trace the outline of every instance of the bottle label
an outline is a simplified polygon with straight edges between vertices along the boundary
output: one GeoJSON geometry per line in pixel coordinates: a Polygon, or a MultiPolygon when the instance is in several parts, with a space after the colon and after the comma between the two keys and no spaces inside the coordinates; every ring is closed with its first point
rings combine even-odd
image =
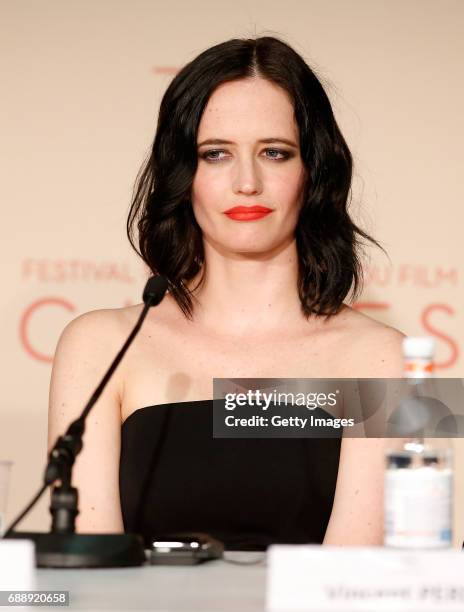
{"type": "Polygon", "coordinates": [[[434,364],[433,360],[419,357],[413,358],[407,358],[405,362],[404,371],[404,376],[407,378],[427,378],[432,376],[434,372],[434,364]]]}
{"type": "Polygon", "coordinates": [[[453,481],[451,469],[438,469],[431,467],[422,467],[414,469],[390,469],[385,472],[385,546],[411,548],[442,548],[451,546],[452,528],[452,493],[453,481]]]}

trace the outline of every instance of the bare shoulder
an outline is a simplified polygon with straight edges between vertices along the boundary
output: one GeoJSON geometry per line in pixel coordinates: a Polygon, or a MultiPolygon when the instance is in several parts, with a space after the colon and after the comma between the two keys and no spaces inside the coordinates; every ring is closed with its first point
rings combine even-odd
{"type": "MultiPolygon", "coordinates": [[[[111,309],[100,309],[87,312],[73,319],[64,329],[59,339],[55,355],[54,368],[58,367],[60,363],[79,363],[81,368],[97,370],[101,372],[108,366],[121,348],[136,324],[145,305],[138,304],[133,306],[111,309]]],[[[141,330],[131,347],[130,351],[116,371],[115,378],[123,380],[127,364],[140,348],[141,339],[155,329],[157,332],[174,327],[175,310],[168,300],[164,300],[157,308],[149,311],[141,330]]]]}
{"type": "Polygon", "coordinates": [[[59,341],[59,345],[72,345],[74,349],[86,350],[90,349],[98,351],[100,353],[106,349],[120,347],[122,342],[130,331],[132,321],[134,325],[142,306],[140,305],[128,307],[115,309],[101,309],[87,312],[80,315],[67,324],[62,333],[59,341]]]}
{"type": "Polygon", "coordinates": [[[401,377],[403,372],[402,341],[405,335],[393,327],[384,324],[352,308],[346,306],[338,316],[338,324],[343,342],[351,362],[353,373],[349,376],[358,377],[401,377]]]}
{"type": "MultiPolygon", "coordinates": [[[[50,391],[50,407],[62,401],[63,389],[72,389],[71,398],[67,399],[65,403],[74,403],[74,399],[78,397],[82,401],[83,397],[89,394],[89,390],[95,387],[124,343],[132,327],[131,320],[136,320],[137,307],[116,309],[104,309],[87,312],[75,318],[63,329],[57,344],[53,362],[50,391]]],[[[119,398],[122,387],[122,370],[120,366],[116,371],[105,394],[113,390],[115,398],[119,398]]]]}

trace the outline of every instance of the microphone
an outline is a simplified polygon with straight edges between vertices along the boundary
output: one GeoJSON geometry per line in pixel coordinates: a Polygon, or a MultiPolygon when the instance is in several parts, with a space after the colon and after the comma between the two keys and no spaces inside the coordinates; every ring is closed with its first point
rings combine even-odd
{"type": "Polygon", "coordinates": [[[144,307],[132,331],[87,403],[80,417],[70,424],[65,434],[59,437],[49,454],[42,487],[32,501],[10,526],[5,533],[4,538],[33,540],[36,548],[36,561],[38,567],[124,567],[141,565],[145,560],[145,556],[142,537],[135,534],[75,534],[75,519],[78,513],[78,490],[71,486],[73,464],[83,445],[82,440],[85,429],[85,421],[91,409],[99,398],[118,365],[140,329],[149,309],[162,301],[168,288],[168,283],[163,276],[155,276],[147,281],[143,294],[144,307]],[[47,488],[59,480],[60,486],[53,486],[50,510],[52,517],[51,533],[15,532],[14,528],[25,517],[47,488]]]}
{"type": "Polygon", "coordinates": [[[144,304],[150,307],[158,305],[162,300],[167,290],[168,286],[167,282],[165,278],[161,276],[155,276],[150,278],[147,282],[143,292],[143,300],[144,304]]]}

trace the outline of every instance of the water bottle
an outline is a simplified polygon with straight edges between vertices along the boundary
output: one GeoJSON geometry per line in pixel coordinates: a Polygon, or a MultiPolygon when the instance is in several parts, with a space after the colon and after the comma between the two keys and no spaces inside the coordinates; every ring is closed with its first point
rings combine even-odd
{"type": "MultiPolygon", "coordinates": [[[[406,442],[402,448],[388,451],[386,461],[384,496],[384,544],[389,547],[411,549],[442,549],[452,546],[452,528],[453,454],[450,440],[445,438],[436,438],[432,439],[416,438],[406,442]]],[[[429,337],[408,337],[403,340],[404,375],[414,385],[414,380],[433,376],[434,367],[435,341],[429,337]]]]}

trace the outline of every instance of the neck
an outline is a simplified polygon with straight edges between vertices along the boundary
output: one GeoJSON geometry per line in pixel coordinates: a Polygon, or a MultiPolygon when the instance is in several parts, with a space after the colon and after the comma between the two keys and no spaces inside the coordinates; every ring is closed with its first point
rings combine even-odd
{"type": "Polygon", "coordinates": [[[205,241],[205,267],[189,285],[191,289],[195,288],[203,273],[203,282],[194,292],[194,320],[197,325],[209,331],[240,336],[254,336],[284,327],[291,328],[296,321],[300,324],[305,321],[302,311],[297,289],[298,273],[298,260],[295,240],[275,253],[262,255],[220,253],[205,241]]]}

